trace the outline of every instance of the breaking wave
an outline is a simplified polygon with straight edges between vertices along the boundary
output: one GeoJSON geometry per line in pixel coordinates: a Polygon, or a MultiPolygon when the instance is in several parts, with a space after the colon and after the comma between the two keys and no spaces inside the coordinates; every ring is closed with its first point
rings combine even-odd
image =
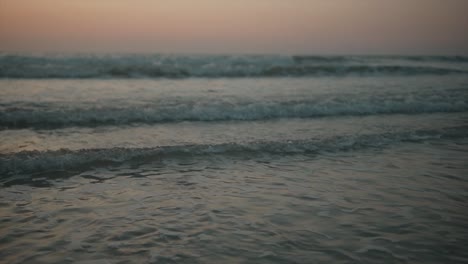
{"type": "Polygon", "coordinates": [[[236,102],[226,101],[200,102],[194,99],[182,102],[161,102],[144,106],[115,106],[111,104],[103,107],[87,106],[49,105],[45,103],[20,104],[0,105],[0,129],[36,128],[45,129],[75,126],[92,127],[107,125],[126,125],[136,123],[150,124],[189,121],[227,121],[236,120],[241,121],[274,119],[281,118],[309,118],[339,116],[355,116],[389,114],[413,114],[447,112],[468,112],[468,103],[465,91],[451,91],[453,92],[436,96],[432,94],[388,95],[384,97],[373,96],[363,97],[354,97],[346,94],[334,97],[284,101],[242,101],[236,102]]]}
{"type": "Polygon", "coordinates": [[[161,78],[183,78],[192,77],[207,78],[230,77],[262,77],[341,76],[356,75],[360,76],[375,75],[429,75],[468,74],[468,69],[459,67],[461,63],[468,63],[468,57],[454,56],[416,56],[412,57],[394,56],[251,56],[218,55],[214,56],[150,55],[94,55],[68,56],[62,55],[46,56],[0,55],[0,78],[161,78]],[[447,62],[452,66],[446,66],[447,62]]]}
{"type": "MultiPolygon", "coordinates": [[[[227,143],[215,145],[181,145],[150,148],[121,148],[99,149],[85,149],[74,151],[65,149],[56,151],[29,151],[10,154],[0,154],[0,174],[5,175],[1,180],[3,184],[8,184],[11,176],[32,173],[38,174],[56,171],[68,171],[74,173],[105,165],[120,165],[125,162],[135,162],[162,161],[170,159],[187,158],[208,155],[222,155],[246,157],[253,155],[292,155],[296,154],[319,155],[323,153],[337,152],[368,148],[378,148],[403,142],[419,142],[428,140],[462,138],[466,138],[466,127],[454,127],[441,130],[425,130],[395,133],[372,134],[351,136],[340,136],[311,140],[302,140],[264,141],[240,143],[227,143]]],[[[35,177],[29,175],[26,177],[35,177]]]]}

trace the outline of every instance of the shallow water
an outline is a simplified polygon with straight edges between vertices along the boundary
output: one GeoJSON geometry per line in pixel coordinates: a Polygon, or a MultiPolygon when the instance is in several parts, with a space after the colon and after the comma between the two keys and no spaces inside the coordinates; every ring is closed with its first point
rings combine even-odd
{"type": "Polygon", "coordinates": [[[410,143],[383,149],[370,149],[317,156],[303,155],[220,156],[215,154],[201,157],[190,157],[92,169],[68,178],[54,177],[53,173],[41,176],[54,178],[53,183],[47,186],[15,185],[1,189],[2,260],[6,263],[84,263],[88,260],[100,260],[104,263],[173,263],[217,263],[221,261],[236,263],[308,262],[343,263],[355,262],[374,263],[463,263],[468,260],[466,249],[468,183],[466,177],[467,173],[468,141],[462,140],[458,142],[437,141],[422,143],[410,143]]]}
{"type": "Polygon", "coordinates": [[[285,56],[237,57],[132,56],[126,57],[34,57],[1,55],[0,60],[0,255],[0,263],[369,263],[468,263],[468,162],[468,59],[461,57],[289,57],[285,56]]]}

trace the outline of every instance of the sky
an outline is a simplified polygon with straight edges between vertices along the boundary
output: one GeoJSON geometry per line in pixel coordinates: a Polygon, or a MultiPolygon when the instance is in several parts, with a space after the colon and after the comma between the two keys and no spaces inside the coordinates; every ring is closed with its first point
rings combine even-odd
{"type": "Polygon", "coordinates": [[[468,0],[184,0],[0,0],[0,52],[117,52],[148,53],[242,53],[317,54],[429,54],[468,55],[468,0]]]}

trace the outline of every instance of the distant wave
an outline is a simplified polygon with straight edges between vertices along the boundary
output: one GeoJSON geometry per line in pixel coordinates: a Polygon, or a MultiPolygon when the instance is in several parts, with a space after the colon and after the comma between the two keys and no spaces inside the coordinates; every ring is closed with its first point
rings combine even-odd
{"type": "Polygon", "coordinates": [[[57,105],[45,103],[12,103],[0,105],[0,129],[36,128],[45,129],[75,126],[92,127],[106,125],[126,125],[134,123],[150,124],[187,121],[220,121],[243,120],[263,120],[281,118],[308,118],[353,115],[410,114],[445,112],[468,112],[468,102],[466,98],[466,91],[456,90],[437,95],[430,93],[421,93],[404,95],[400,94],[381,96],[372,96],[360,97],[343,94],[317,97],[312,99],[281,101],[239,101],[235,102],[222,100],[211,102],[201,101],[194,99],[174,102],[169,99],[162,102],[135,107],[129,106],[116,106],[110,102],[103,106],[76,106],[63,104],[57,105]]]}
{"type": "Polygon", "coordinates": [[[389,75],[429,75],[468,74],[468,68],[460,68],[460,63],[468,63],[468,57],[454,56],[417,56],[413,57],[397,56],[258,56],[220,56],[146,55],[114,55],[50,56],[0,55],[0,78],[184,78],[193,77],[206,78],[229,77],[251,77],[324,76],[341,76],[356,75],[360,76],[389,75]],[[445,63],[442,67],[438,62],[445,63]],[[447,63],[453,64],[448,68],[447,63]]]}
{"type": "Polygon", "coordinates": [[[238,143],[229,143],[214,145],[187,145],[167,146],[151,148],[124,148],[71,150],[45,151],[47,152],[33,151],[21,152],[13,154],[0,154],[0,179],[0,183],[7,184],[12,180],[10,176],[25,174],[31,177],[30,173],[39,174],[43,172],[62,171],[70,170],[74,173],[98,166],[120,165],[124,162],[156,161],[161,160],[194,157],[202,155],[215,155],[242,156],[270,154],[271,155],[291,155],[296,154],[319,155],[323,153],[337,152],[368,148],[383,147],[404,142],[419,142],[427,140],[466,138],[467,127],[455,127],[442,130],[424,130],[407,132],[375,134],[348,136],[341,136],[312,140],[285,140],[277,142],[265,141],[238,143]]]}
{"type": "Polygon", "coordinates": [[[391,56],[330,56],[301,55],[300,55],[291,56],[295,61],[300,63],[309,62],[323,62],[336,63],[361,62],[392,61],[402,61],[425,62],[437,62],[460,63],[468,63],[468,56],[416,56],[399,56],[397,55],[391,56]]]}

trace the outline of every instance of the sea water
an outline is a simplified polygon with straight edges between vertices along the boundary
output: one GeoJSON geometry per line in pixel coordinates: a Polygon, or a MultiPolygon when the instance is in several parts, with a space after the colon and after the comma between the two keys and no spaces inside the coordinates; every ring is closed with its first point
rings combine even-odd
{"type": "Polygon", "coordinates": [[[0,263],[467,263],[468,257],[468,58],[433,56],[355,56],[125,55],[16,55],[2,54],[0,62],[0,263]]]}

